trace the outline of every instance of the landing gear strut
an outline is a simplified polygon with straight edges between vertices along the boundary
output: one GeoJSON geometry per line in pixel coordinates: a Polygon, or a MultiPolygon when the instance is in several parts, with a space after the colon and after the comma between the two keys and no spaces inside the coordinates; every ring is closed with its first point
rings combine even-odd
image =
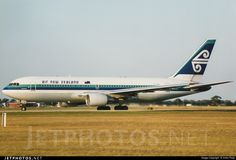
{"type": "Polygon", "coordinates": [[[97,110],[111,110],[110,106],[99,106],[98,105],[97,110]]]}

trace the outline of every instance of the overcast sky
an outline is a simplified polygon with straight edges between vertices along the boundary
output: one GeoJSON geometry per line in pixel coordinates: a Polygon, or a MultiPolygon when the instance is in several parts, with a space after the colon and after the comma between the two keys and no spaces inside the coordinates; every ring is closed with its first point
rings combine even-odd
{"type": "MultiPolygon", "coordinates": [[[[117,76],[140,77],[168,77],[175,73],[182,65],[205,40],[213,37],[217,40],[209,63],[202,82],[211,82],[225,80],[231,80],[236,81],[236,1],[234,0],[0,0],[0,87],[2,88],[14,79],[25,76],[52,76],[56,75],[87,76],[117,76]]],[[[196,95],[184,97],[190,99],[206,99],[218,94],[225,99],[236,100],[236,85],[235,83],[217,86],[207,92],[196,95]]]]}

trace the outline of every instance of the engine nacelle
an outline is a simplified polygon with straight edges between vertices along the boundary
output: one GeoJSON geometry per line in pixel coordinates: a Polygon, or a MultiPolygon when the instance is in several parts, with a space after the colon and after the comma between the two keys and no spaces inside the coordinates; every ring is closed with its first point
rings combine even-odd
{"type": "Polygon", "coordinates": [[[86,105],[95,106],[106,105],[108,103],[108,99],[107,95],[98,93],[89,93],[86,97],[85,102],[86,100],[86,105]]]}

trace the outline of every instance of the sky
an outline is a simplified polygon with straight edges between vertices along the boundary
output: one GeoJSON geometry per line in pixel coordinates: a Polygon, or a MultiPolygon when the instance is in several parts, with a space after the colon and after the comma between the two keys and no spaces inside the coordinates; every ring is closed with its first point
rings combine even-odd
{"type": "MultiPolygon", "coordinates": [[[[175,73],[203,42],[212,38],[216,39],[216,43],[202,82],[212,82],[226,80],[236,81],[236,43],[236,0],[0,0],[0,87],[1,89],[11,81],[17,78],[27,76],[96,76],[101,77],[106,76],[117,77],[121,76],[134,77],[168,77],[175,73]]],[[[208,99],[215,95],[220,95],[223,99],[236,100],[236,87],[235,83],[217,86],[207,92],[185,97],[181,99],[208,99]]],[[[1,93],[0,98],[4,96],[1,93]]]]}

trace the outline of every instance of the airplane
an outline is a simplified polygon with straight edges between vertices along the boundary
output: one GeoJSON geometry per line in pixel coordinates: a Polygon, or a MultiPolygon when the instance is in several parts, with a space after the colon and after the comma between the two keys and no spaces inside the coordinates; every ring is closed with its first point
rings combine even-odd
{"type": "Polygon", "coordinates": [[[56,76],[50,77],[43,76],[39,77],[25,77],[14,80],[8,85],[2,89],[2,93],[7,96],[14,98],[20,101],[22,110],[26,110],[25,104],[28,102],[64,102],[68,103],[77,102],[86,104],[88,106],[97,106],[97,110],[109,110],[112,108],[107,104],[111,103],[115,103],[119,104],[114,107],[115,110],[128,110],[128,106],[123,104],[128,100],[135,100],[139,101],[146,100],[152,100],[160,101],[198,93],[210,90],[212,86],[233,82],[231,81],[225,81],[210,83],[201,83],[200,81],[203,76],[212,52],[216,39],[209,39],[201,45],[201,46],[177,72],[170,77],[166,78],[150,78],[138,77],[134,78],[120,77],[66,77],[60,77],[56,76]]]}

